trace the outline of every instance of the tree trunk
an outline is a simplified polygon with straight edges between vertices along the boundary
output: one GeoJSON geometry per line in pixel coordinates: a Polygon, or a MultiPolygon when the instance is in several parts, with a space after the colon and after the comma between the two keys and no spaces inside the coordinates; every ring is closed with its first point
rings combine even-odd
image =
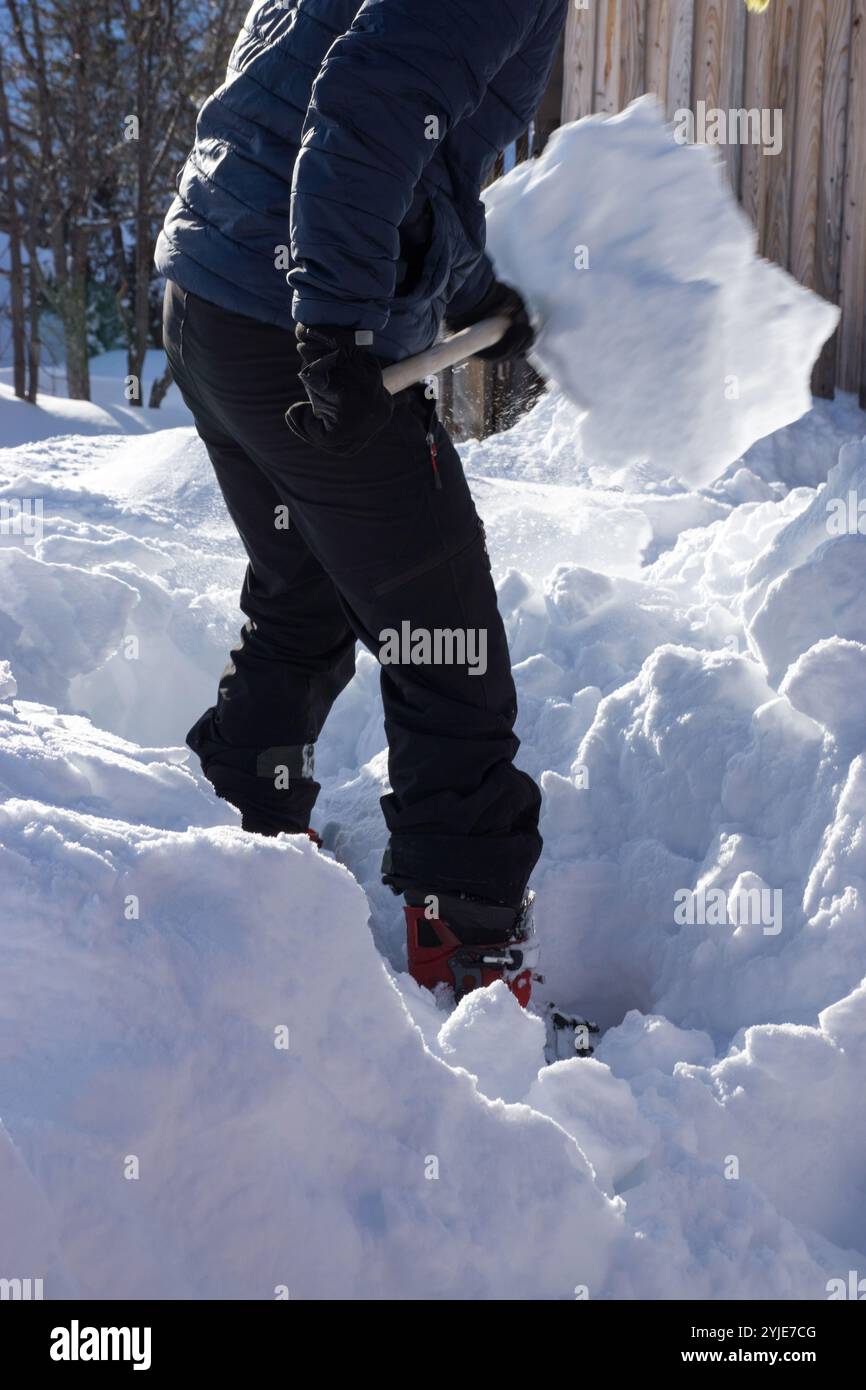
{"type": "Polygon", "coordinates": [[[84,286],[79,282],[68,284],[64,294],[63,326],[66,361],[67,394],[70,399],[90,401],[90,379],[87,346],[85,297],[83,293],[84,286]]]}
{"type": "Polygon", "coordinates": [[[71,140],[72,155],[69,162],[69,198],[66,224],[68,253],[67,270],[63,292],[64,312],[62,316],[67,362],[67,393],[71,399],[90,400],[87,294],[88,262],[88,234],[81,225],[88,212],[88,188],[91,175],[89,141],[91,133],[90,111],[95,98],[91,60],[93,37],[91,0],[77,0],[68,34],[74,63],[71,75],[74,86],[71,140]]]}
{"type": "MultiPolygon", "coordinates": [[[[35,405],[38,396],[41,353],[40,323],[43,300],[43,290],[41,270],[39,261],[40,245],[40,224],[41,208],[39,198],[35,192],[31,173],[29,195],[26,200],[27,216],[25,237],[27,254],[27,305],[28,327],[27,376],[26,400],[35,405]]],[[[36,186],[41,187],[41,179],[36,186]]]]}
{"type": "Polygon", "coordinates": [[[74,231],[70,235],[71,249],[67,260],[61,243],[60,270],[58,275],[58,257],[55,253],[56,293],[54,297],[56,310],[62,324],[66,362],[67,394],[71,399],[90,400],[89,356],[88,351],[86,248],[79,234],[74,231]]]}
{"type": "Polygon", "coordinates": [[[38,396],[41,355],[40,321],[41,313],[41,280],[38,264],[38,247],[34,224],[28,237],[28,257],[29,323],[27,400],[35,405],[38,396]]]}
{"type": "Polygon", "coordinates": [[[162,375],[153,381],[148,404],[151,409],[159,408],[173,383],[173,375],[170,365],[166,365],[162,375]]]}
{"type": "Polygon", "coordinates": [[[142,206],[142,199],[145,195],[143,189],[139,194],[139,206],[136,221],[135,272],[133,318],[133,333],[129,354],[129,373],[137,378],[139,389],[136,397],[129,403],[143,407],[144,372],[149,335],[149,294],[151,267],[150,224],[142,206]]]}
{"type": "Polygon", "coordinates": [[[156,128],[154,105],[156,94],[153,87],[153,68],[160,40],[163,36],[164,17],[159,6],[141,16],[136,37],[136,111],[140,120],[135,152],[135,215],[134,228],[135,244],[133,254],[132,328],[128,350],[129,374],[137,380],[138,392],[130,403],[143,407],[143,379],[149,336],[150,304],[149,295],[152,266],[151,223],[149,208],[151,193],[149,172],[155,151],[154,135],[156,128]]]}
{"type": "Polygon", "coordinates": [[[3,149],[2,168],[7,205],[7,224],[10,258],[10,306],[13,358],[13,381],[15,397],[26,399],[26,333],[24,269],[22,253],[21,232],[15,172],[15,157],[2,64],[0,58],[0,135],[3,149]]]}

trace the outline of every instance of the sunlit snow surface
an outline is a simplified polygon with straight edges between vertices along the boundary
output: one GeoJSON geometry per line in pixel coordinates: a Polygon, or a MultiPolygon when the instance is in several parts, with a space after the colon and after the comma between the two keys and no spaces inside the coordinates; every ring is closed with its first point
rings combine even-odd
{"type": "MultiPolygon", "coordinates": [[[[247,837],[188,762],[182,736],[211,696],[240,617],[235,604],[244,562],[194,432],[179,428],[141,438],[67,434],[0,452],[0,499],[41,498],[42,537],[0,536],[0,904],[0,1275],[45,1278],[46,1295],[255,1298],[360,1298],[660,1297],[816,1299],[866,1261],[866,990],[865,536],[828,530],[828,501],[866,495],[866,418],[843,398],[759,445],[701,493],[626,471],[616,483],[587,456],[574,408],[551,394],[511,433],[462,450],[487,530],[520,693],[521,764],[543,781],[545,851],[536,879],[546,982],[537,997],[591,1014],[605,1030],[595,1056],[544,1065],[544,1025],[497,985],[447,1014],[405,976],[399,903],[378,884],[386,762],[374,660],[365,654],[319,745],[320,827],[334,821],[336,861],[302,840],[247,837]],[[782,896],[781,928],[676,925],[673,894],[696,886],[738,896],[761,886],[782,896]]],[[[77,419],[68,402],[57,435],[77,419]]]]}

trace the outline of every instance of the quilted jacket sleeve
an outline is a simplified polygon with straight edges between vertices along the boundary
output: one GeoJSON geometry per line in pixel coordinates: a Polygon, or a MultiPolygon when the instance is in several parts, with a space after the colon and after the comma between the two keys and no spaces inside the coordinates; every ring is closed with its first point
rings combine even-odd
{"type": "Polygon", "coordinates": [[[410,205],[417,182],[440,142],[454,125],[480,107],[492,78],[520,49],[539,20],[539,0],[365,0],[350,30],[330,48],[314,87],[294,176],[291,214],[293,314],[296,321],[378,330],[386,325],[394,289],[400,225],[410,205]]]}

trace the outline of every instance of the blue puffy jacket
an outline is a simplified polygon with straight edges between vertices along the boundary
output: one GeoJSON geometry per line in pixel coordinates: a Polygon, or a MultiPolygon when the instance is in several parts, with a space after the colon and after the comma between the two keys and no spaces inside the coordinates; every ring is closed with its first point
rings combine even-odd
{"type": "Polygon", "coordinates": [[[392,361],[422,350],[433,341],[446,308],[454,315],[470,311],[489,287],[493,271],[484,253],[484,214],[478,193],[498,153],[524,130],[535,112],[549,75],[569,0],[342,0],[255,0],[234,47],[225,84],[205,102],[198,118],[196,143],[178,179],[178,193],[157,244],[157,267],[183,288],[228,309],[290,328],[294,321],[372,329],[374,351],[392,361]]]}

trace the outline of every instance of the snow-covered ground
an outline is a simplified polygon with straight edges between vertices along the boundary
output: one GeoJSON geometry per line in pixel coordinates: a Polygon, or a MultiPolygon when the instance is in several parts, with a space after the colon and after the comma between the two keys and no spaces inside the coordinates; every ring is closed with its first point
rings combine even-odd
{"type": "MultiPolygon", "coordinates": [[[[45,365],[40,372],[40,395],[36,407],[16,400],[12,389],[13,373],[10,365],[0,365],[0,408],[2,412],[2,445],[7,446],[49,439],[66,432],[85,435],[145,433],[191,422],[176,385],[171,387],[161,407],[157,409],[132,404],[127,397],[126,354],[118,349],[90,359],[91,400],[87,402],[70,400],[64,394],[66,388],[65,369],[45,365]]],[[[151,349],[146,356],[140,399],[147,403],[153,382],[162,372],[165,365],[164,353],[151,349]]]]}
{"type": "MultiPolygon", "coordinates": [[[[324,787],[316,823],[338,822],[335,857],[296,839],[247,837],[189,762],[182,735],[207,702],[240,619],[235,602],[244,563],[196,435],[184,426],[136,437],[95,427],[86,408],[43,400],[34,438],[0,451],[0,493],[8,523],[0,540],[0,897],[3,907],[0,1045],[0,1275],[45,1278],[46,1295],[272,1298],[277,1288],[301,1298],[826,1298],[828,1281],[866,1268],[866,906],[866,535],[855,508],[866,493],[866,418],[844,398],[757,445],[710,489],[600,473],[584,460],[577,411],[551,393],[511,432],[462,451],[489,537],[521,701],[522,765],[543,781],[545,851],[536,882],[546,981],[538,1000],[591,1015],[604,1029],[594,1057],[545,1062],[545,1024],[497,986],[443,1012],[405,976],[399,902],[378,885],[385,761],[375,661],[365,654],[319,745],[324,787]]],[[[24,407],[2,400],[0,430],[18,430],[24,407]]]]}
{"type": "Polygon", "coordinates": [[[364,653],[317,749],[325,853],[300,837],[249,837],[190,762],[183,734],[208,703],[238,627],[243,554],[176,391],[154,413],[126,403],[121,353],[94,362],[94,405],[45,394],[35,409],[14,400],[0,370],[0,985],[0,1278],[43,1278],[46,1296],[229,1298],[821,1299],[866,1277],[866,571],[866,416],[848,399],[807,407],[808,367],[836,314],[754,256],[754,236],[729,199],[710,152],[677,148],[648,102],[608,121],[596,117],[559,132],[542,160],[515,168],[489,195],[490,244],[543,322],[537,358],[562,385],[506,434],[461,448],[488,537],[520,695],[521,764],[543,783],[545,850],[535,881],[545,980],[529,1013],[499,984],[448,1010],[407,977],[400,902],[379,884],[386,763],[375,659],[364,653]],[[553,1011],[597,1021],[594,1057],[576,1057],[568,1029],[549,1033],[553,1011]]]}

